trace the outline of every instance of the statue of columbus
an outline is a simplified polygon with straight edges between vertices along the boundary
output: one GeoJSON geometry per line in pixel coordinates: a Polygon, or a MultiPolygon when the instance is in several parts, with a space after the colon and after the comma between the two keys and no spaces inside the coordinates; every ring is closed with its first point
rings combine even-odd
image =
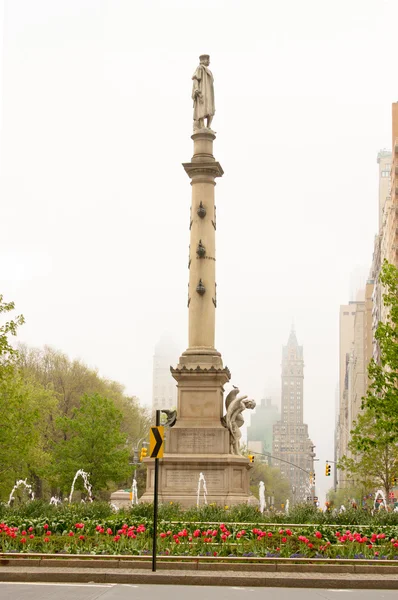
{"type": "Polygon", "coordinates": [[[193,114],[194,126],[194,131],[205,127],[204,123],[204,119],[207,119],[207,128],[210,128],[213,117],[215,113],[215,109],[213,76],[209,68],[210,60],[209,55],[202,55],[199,57],[200,63],[192,78],[193,82],[192,95],[194,110],[193,114]]]}

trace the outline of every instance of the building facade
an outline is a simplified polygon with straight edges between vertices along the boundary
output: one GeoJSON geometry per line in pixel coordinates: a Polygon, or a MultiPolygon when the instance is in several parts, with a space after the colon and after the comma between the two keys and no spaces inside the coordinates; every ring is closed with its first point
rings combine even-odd
{"type": "MultiPolygon", "coordinates": [[[[384,259],[398,267],[398,103],[392,103],[392,151],[384,149],[377,154],[378,174],[378,229],[375,237],[372,263],[368,280],[362,297],[355,302],[340,307],[340,340],[339,407],[335,438],[336,447],[335,454],[337,462],[343,455],[350,456],[348,445],[352,428],[361,410],[362,399],[366,394],[368,383],[367,371],[370,360],[380,361],[380,353],[378,344],[374,337],[379,321],[386,321],[387,309],[383,303],[383,288],[380,282],[380,273],[384,259]]],[[[344,473],[338,472],[339,485],[343,486],[347,483],[344,479],[344,473]]]]}
{"type": "Polygon", "coordinates": [[[304,372],[303,347],[298,345],[296,334],[292,328],[287,344],[282,351],[282,365],[281,418],[273,427],[273,464],[279,468],[283,477],[287,478],[291,485],[293,501],[300,502],[314,494],[314,488],[311,483],[309,474],[314,472],[314,447],[308,435],[308,427],[303,421],[303,388],[304,372]]]}
{"type": "Polygon", "coordinates": [[[378,179],[379,177],[379,186],[378,201],[379,213],[378,232],[375,237],[372,264],[370,271],[370,279],[373,283],[372,304],[372,325],[373,347],[372,356],[378,362],[380,358],[379,347],[374,335],[378,322],[384,318],[384,309],[382,299],[382,287],[379,281],[379,277],[382,264],[385,258],[391,258],[391,241],[387,233],[391,228],[390,226],[392,206],[391,184],[392,170],[392,153],[387,150],[380,150],[377,156],[377,161],[379,168],[378,179]]]}
{"type": "Polygon", "coordinates": [[[254,452],[257,452],[263,455],[271,455],[273,448],[273,427],[276,422],[280,420],[280,413],[278,408],[274,403],[273,405],[270,397],[262,400],[257,405],[254,413],[251,417],[251,422],[247,429],[247,441],[248,449],[254,452]]]}

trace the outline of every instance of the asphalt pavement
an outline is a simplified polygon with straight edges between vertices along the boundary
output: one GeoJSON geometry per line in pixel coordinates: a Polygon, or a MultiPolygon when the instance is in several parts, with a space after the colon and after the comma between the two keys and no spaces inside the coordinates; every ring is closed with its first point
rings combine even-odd
{"type": "Polygon", "coordinates": [[[340,590],[316,589],[232,587],[186,586],[98,584],[62,584],[0,583],[0,600],[137,600],[185,600],[188,596],[190,600],[242,600],[245,596],[245,600],[365,600],[392,600],[397,597],[397,590],[354,590],[348,589],[340,590]]]}

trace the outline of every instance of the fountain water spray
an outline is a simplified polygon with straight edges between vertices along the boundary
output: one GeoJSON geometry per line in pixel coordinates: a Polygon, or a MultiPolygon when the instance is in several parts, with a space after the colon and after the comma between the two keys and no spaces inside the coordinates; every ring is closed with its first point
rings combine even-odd
{"type": "Polygon", "coordinates": [[[84,487],[88,493],[89,501],[92,502],[92,495],[91,491],[92,487],[88,480],[88,476],[90,475],[83,470],[81,469],[76,472],[76,473],[73,480],[69,497],[69,503],[71,503],[74,490],[74,486],[76,481],[79,476],[81,476],[83,480],[84,487]]]}
{"type": "Polygon", "coordinates": [[[200,496],[201,488],[203,485],[203,496],[204,504],[207,505],[207,490],[206,481],[204,476],[203,473],[200,473],[199,477],[197,493],[197,507],[199,507],[200,503],[200,496]]]}
{"type": "Polygon", "coordinates": [[[27,490],[30,497],[30,500],[34,500],[34,496],[35,496],[31,485],[27,483],[27,482],[26,478],[25,480],[18,480],[14,486],[10,494],[8,503],[9,507],[11,503],[14,499],[14,493],[19,487],[23,485],[26,489],[27,490]]]}
{"type": "Polygon", "coordinates": [[[289,499],[286,500],[285,509],[285,514],[288,514],[289,512],[289,508],[290,504],[289,499]]]}
{"type": "Polygon", "coordinates": [[[263,513],[266,506],[265,495],[265,485],[263,481],[260,481],[259,484],[259,495],[260,505],[259,509],[261,513],[263,513]]]}
{"type": "Polygon", "coordinates": [[[138,503],[138,497],[137,482],[135,476],[135,474],[132,483],[132,505],[137,505],[138,503]]]}

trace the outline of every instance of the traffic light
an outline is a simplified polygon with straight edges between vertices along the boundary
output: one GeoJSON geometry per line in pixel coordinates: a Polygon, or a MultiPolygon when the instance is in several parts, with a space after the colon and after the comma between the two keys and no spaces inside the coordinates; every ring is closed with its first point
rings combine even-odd
{"type": "Polygon", "coordinates": [[[254,457],[255,459],[254,455],[248,455],[248,456],[250,463],[254,463],[254,457]]]}
{"type": "Polygon", "coordinates": [[[310,483],[311,485],[315,485],[315,472],[310,472],[309,475],[310,483]]]}
{"type": "Polygon", "coordinates": [[[393,477],[391,482],[393,487],[398,486],[398,477],[393,477]]]}
{"type": "Polygon", "coordinates": [[[146,447],[142,447],[140,453],[140,461],[142,461],[147,455],[148,450],[147,449],[146,447]]]}
{"type": "Polygon", "coordinates": [[[326,476],[330,476],[331,474],[331,466],[327,463],[326,462],[325,470],[325,474],[326,476]]]}

